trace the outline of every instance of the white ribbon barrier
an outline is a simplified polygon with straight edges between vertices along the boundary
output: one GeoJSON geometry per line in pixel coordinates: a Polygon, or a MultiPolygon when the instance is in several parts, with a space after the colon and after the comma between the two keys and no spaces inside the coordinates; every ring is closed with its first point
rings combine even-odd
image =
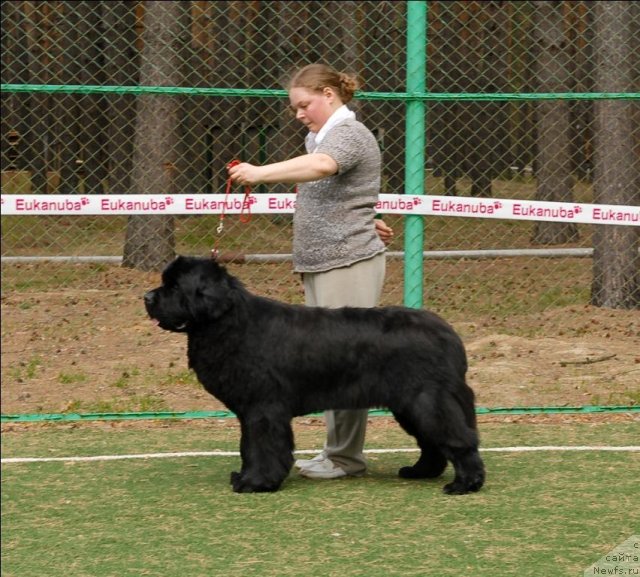
{"type": "MultiPolygon", "coordinates": [[[[236,214],[240,213],[263,214],[294,213],[296,194],[265,194],[188,194],[166,195],[159,194],[85,195],[18,195],[10,194],[1,196],[1,215],[150,215],[154,214],[177,215],[236,214]]],[[[612,205],[487,198],[415,195],[381,194],[375,209],[380,213],[391,214],[487,218],[515,220],[549,221],[617,225],[640,226],[640,206],[612,205]]]]}

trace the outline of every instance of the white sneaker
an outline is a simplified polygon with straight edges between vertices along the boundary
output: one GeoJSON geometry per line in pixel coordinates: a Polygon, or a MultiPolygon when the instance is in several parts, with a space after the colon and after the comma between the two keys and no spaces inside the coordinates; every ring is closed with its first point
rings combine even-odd
{"type": "Polygon", "coordinates": [[[341,468],[337,466],[329,459],[325,457],[321,460],[316,460],[318,461],[310,460],[310,465],[300,468],[299,474],[305,477],[315,479],[333,479],[347,476],[347,473],[341,468]]]}
{"type": "Polygon", "coordinates": [[[311,459],[299,459],[295,461],[294,465],[298,468],[309,468],[312,464],[323,461],[323,460],[327,459],[327,455],[323,452],[322,452],[317,455],[311,459]]]}

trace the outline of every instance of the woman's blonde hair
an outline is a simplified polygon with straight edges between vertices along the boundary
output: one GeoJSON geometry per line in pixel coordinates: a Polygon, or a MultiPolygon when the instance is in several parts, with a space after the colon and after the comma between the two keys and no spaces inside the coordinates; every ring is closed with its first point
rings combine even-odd
{"type": "Polygon", "coordinates": [[[293,75],[288,84],[287,89],[296,88],[304,88],[316,92],[321,92],[326,87],[332,88],[338,95],[343,103],[345,104],[352,100],[355,91],[361,86],[356,76],[341,72],[338,72],[328,65],[317,63],[308,65],[300,69],[293,75]]]}

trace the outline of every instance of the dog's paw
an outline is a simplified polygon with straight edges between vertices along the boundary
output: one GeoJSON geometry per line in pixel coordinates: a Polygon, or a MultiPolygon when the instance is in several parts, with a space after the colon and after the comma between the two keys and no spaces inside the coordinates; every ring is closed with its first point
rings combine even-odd
{"type": "Polygon", "coordinates": [[[463,495],[469,492],[466,487],[463,483],[453,482],[448,484],[443,487],[443,492],[448,495],[463,495]]]}
{"type": "Polygon", "coordinates": [[[477,476],[462,480],[456,479],[451,483],[447,484],[443,489],[443,493],[451,495],[461,495],[479,491],[482,487],[484,483],[484,475],[475,475],[477,476]]]}
{"type": "Polygon", "coordinates": [[[412,466],[406,466],[399,469],[398,473],[399,477],[407,479],[427,479],[440,477],[443,473],[447,466],[447,461],[445,459],[432,462],[426,465],[420,464],[416,464],[412,466]]]}
{"type": "Polygon", "coordinates": [[[230,476],[230,482],[232,486],[233,491],[237,493],[246,493],[253,492],[251,486],[244,481],[241,473],[237,472],[232,472],[230,476]]]}
{"type": "Polygon", "coordinates": [[[230,481],[234,492],[241,493],[276,492],[279,488],[281,484],[265,483],[257,482],[242,476],[242,474],[237,472],[232,472],[231,475],[230,481]]]}

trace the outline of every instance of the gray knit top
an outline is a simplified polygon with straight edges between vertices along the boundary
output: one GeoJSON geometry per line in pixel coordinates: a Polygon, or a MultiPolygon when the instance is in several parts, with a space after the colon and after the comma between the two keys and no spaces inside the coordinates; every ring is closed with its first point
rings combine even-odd
{"type": "Polygon", "coordinates": [[[362,260],[369,259],[385,250],[385,246],[375,230],[374,218],[376,213],[374,207],[377,201],[380,188],[381,156],[376,138],[361,122],[347,118],[329,130],[315,152],[327,154],[335,160],[338,166],[338,173],[320,180],[299,184],[293,223],[293,263],[295,272],[324,272],[335,268],[348,266],[362,260]]]}

